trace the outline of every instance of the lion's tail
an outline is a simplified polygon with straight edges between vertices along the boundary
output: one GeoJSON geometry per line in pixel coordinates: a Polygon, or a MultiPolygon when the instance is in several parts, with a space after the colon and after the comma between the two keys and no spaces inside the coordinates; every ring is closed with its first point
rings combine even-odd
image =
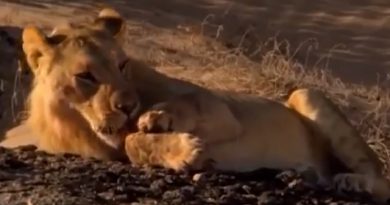
{"type": "Polygon", "coordinates": [[[381,174],[381,164],[377,156],[338,108],[335,104],[324,95],[321,91],[312,89],[299,89],[292,92],[286,103],[286,105],[300,114],[303,118],[305,123],[318,135],[325,138],[325,140],[329,142],[333,153],[341,162],[355,173],[374,175],[381,174]]]}

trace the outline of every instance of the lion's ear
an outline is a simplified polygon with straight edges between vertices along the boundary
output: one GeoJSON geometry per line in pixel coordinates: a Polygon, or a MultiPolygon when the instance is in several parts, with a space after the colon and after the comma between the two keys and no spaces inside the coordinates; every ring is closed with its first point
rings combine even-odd
{"type": "Polygon", "coordinates": [[[123,29],[125,23],[123,18],[122,17],[116,10],[110,8],[106,8],[102,10],[101,10],[97,18],[94,23],[101,29],[103,29],[107,31],[113,35],[114,37],[118,36],[123,29]]]}
{"type": "Polygon", "coordinates": [[[53,53],[53,49],[51,45],[48,43],[45,35],[41,30],[34,26],[29,26],[25,27],[22,34],[23,46],[23,50],[25,54],[28,65],[30,66],[34,73],[38,70],[40,66],[39,64],[40,60],[44,57],[51,57],[53,53]]]}
{"type": "Polygon", "coordinates": [[[49,35],[50,36],[54,36],[59,34],[60,33],[64,33],[61,31],[64,31],[72,29],[74,26],[72,22],[66,21],[64,22],[62,22],[55,27],[54,27],[52,31],[49,35]]]}

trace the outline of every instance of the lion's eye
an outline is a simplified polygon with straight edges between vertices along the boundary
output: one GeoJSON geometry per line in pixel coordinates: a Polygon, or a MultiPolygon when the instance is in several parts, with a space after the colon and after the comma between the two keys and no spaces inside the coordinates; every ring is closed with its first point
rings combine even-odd
{"type": "Polygon", "coordinates": [[[119,68],[120,72],[123,72],[129,60],[127,58],[126,60],[119,64],[119,68]]]}
{"type": "Polygon", "coordinates": [[[88,72],[84,72],[76,74],[75,77],[78,79],[92,83],[97,83],[97,82],[96,78],[91,74],[93,73],[86,71],[88,72]]]}

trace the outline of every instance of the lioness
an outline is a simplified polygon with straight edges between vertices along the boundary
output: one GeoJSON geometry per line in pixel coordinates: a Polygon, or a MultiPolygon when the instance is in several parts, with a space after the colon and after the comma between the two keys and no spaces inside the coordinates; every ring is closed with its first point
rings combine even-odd
{"type": "Polygon", "coordinates": [[[124,135],[119,135],[121,131],[125,132],[128,122],[138,114],[140,107],[137,93],[134,86],[122,76],[122,72],[127,62],[127,58],[124,52],[117,42],[115,37],[120,33],[124,21],[113,13],[102,12],[91,25],[72,28],[62,29],[60,33],[47,36],[35,26],[27,26],[22,32],[23,48],[28,64],[34,75],[34,81],[28,101],[28,118],[24,126],[18,127],[10,131],[7,138],[2,144],[4,146],[13,147],[25,142],[37,144],[38,148],[51,153],[73,153],[88,157],[94,157],[102,159],[117,159],[125,157],[123,149],[124,135]],[[25,129],[33,131],[28,133],[25,129]]]}
{"type": "Polygon", "coordinates": [[[29,100],[29,116],[24,124],[10,131],[2,145],[10,147],[28,143],[36,144],[38,148],[51,153],[72,153],[87,157],[94,157],[102,159],[119,159],[127,154],[130,159],[139,163],[155,164],[178,170],[182,169],[187,165],[202,165],[202,161],[212,159],[217,169],[235,171],[249,171],[263,167],[284,169],[293,168],[299,171],[314,169],[323,183],[333,182],[341,189],[366,190],[383,202],[390,194],[386,180],[382,177],[380,163],[375,155],[330,101],[318,92],[310,90],[298,90],[292,94],[286,105],[262,98],[236,96],[220,94],[188,82],[168,77],[126,56],[116,39],[120,34],[125,22],[116,11],[105,9],[92,24],[64,27],[47,36],[36,27],[26,27],[23,32],[23,49],[34,75],[34,84],[29,100]],[[136,124],[142,132],[131,133],[132,126],[136,124]],[[157,131],[164,133],[146,133],[157,131]],[[31,129],[31,133],[25,133],[31,129]]]}

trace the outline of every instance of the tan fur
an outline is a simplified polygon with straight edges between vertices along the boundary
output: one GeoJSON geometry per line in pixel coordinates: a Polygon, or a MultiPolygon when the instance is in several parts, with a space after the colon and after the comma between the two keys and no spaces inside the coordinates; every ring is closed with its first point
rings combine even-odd
{"type": "Polygon", "coordinates": [[[33,26],[27,26],[23,32],[23,48],[28,64],[34,74],[34,81],[32,90],[29,96],[28,110],[29,114],[24,126],[32,131],[32,135],[20,134],[15,138],[15,129],[10,131],[2,143],[3,146],[16,146],[19,140],[20,146],[27,141],[35,142],[39,149],[52,153],[70,153],[102,159],[116,159],[124,157],[124,137],[122,133],[132,118],[136,117],[139,107],[138,98],[133,86],[129,85],[121,73],[120,67],[127,61],[126,55],[116,40],[123,27],[123,19],[105,9],[92,24],[75,26],[69,25],[56,30],[50,36],[46,36],[41,30],[33,26]],[[35,140],[27,139],[36,136],[35,140]]]}

